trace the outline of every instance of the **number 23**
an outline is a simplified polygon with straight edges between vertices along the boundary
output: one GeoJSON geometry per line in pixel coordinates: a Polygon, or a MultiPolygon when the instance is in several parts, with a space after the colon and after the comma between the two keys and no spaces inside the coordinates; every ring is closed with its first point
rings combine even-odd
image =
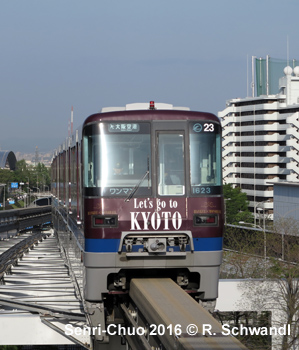
{"type": "Polygon", "coordinates": [[[205,123],[204,126],[204,132],[213,132],[214,130],[214,124],[210,123],[205,123]]]}

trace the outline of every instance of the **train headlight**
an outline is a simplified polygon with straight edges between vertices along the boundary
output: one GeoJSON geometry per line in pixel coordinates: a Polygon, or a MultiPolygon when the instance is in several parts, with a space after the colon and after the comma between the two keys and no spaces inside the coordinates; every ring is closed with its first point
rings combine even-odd
{"type": "Polygon", "coordinates": [[[218,216],[216,215],[204,215],[194,214],[193,221],[194,226],[218,226],[218,216]]]}
{"type": "Polygon", "coordinates": [[[93,227],[117,227],[118,225],[118,219],[117,215],[96,215],[94,216],[93,217],[93,227]]]}

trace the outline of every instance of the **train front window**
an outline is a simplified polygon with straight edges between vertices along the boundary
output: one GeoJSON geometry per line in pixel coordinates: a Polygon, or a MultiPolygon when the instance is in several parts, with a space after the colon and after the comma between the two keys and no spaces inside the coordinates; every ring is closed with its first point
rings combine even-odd
{"type": "Polygon", "coordinates": [[[150,163],[151,156],[150,147],[150,123],[124,122],[108,122],[86,126],[84,133],[84,186],[86,195],[97,195],[113,197],[127,197],[136,185],[140,184],[135,196],[151,194],[151,186],[150,163]]]}
{"type": "Polygon", "coordinates": [[[184,137],[183,133],[164,133],[160,132],[158,135],[158,192],[159,195],[184,195],[185,193],[184,152],[184,137]]]}
{"type": "Polygon", "coordinates": [[[191,193],[194,195],[199,195],[220,194],[221,178],[221,142],[220,127],[218,124],[211,122],[198,122],[190,124],[190,169],[191,193]]]}

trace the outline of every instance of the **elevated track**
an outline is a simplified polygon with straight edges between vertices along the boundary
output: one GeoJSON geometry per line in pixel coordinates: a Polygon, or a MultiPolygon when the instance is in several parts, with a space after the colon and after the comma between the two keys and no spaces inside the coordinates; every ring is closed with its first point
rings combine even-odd
{"type": "Polygon", "coordinates": [[[56,238],[51,230],[34,234],[13,246],[4,255],[2,261],[8,261],[0,266],[6,267],[0,278],[0,329],[7,331],[1,334],[0,345],[28,345],[89,343],[89,340],[81,337],[71,337],[65,338],[64,328],[66,324],[71,323],[82,327],[86,322],[83,306],[79,298],[77,298],[67,266],[60,253],[56,238]],[[23,244],[23,252],[18,249],[19,244],[23,244]],[[17,257],[12,253],[19,252],[17,257]]]}
{"type": "Polygon", "coordinates": [[[197,350],[209,349],[218,350],[216,349],[228,350],[247,349],[241,343],[231,336],[225,336],[221,324],[216,321],[209,312],[205,309],[172,280],[167,278],[159,279],[132,279],[129,293],[132,302],[128,307],[123,304],[121,306],[126,320],[130,323],[132,327],[145,327],[145,334],[138,338],[126,337],[128,343],[132,349],[169,349],[186,350],[191,349],[197,350]]]}
{"type": "Polygon", "coordinates": [[[6,210],[0,211],[0,237],[5,238],[4,232],[8,235],[14,234],[37,226],[41,226],[52,221],[51,206],[46,206],[20,209],[6,210]]]}
{"type": "MultiPolygon", "coordinates": [[[[72,230],[73,226],[69,219],[61,215],[61,225],[58,234],[65,238],[58,240],[52,232],[31,235],[21,242],[20,238],[10,240],[18,243],[2,253],[0,262],[2,269],[0,292],[0,326],[11,324],[11,331],[6,332],[0,343],[4,345],[45,344],[53,344],[54,335],[48,336],[54,330],[60,337],[56,343],[66,344],[77,343],[87,349],[100,350],[114,349],[149,350],[190,350],[237,350],[246,348],[233,337],[224,335],[221,325],[196,301],[170,278],[133,278],[130,283],[129,293],[115,295],[115,309],[113,315],[108,315],[99,303],[99,313],[94,315],[89,314],[87,306],[88,302],[82,299],[80,276],[82,277],[83,266],[81,258],[82,247],[79,243],[78,229],[72,230]],[[50,332],[45,332],[45,328],[34,328],[30,322],[30,315],[38,316],[43,327],[47,326],[50,332]],[[23,321],[21,328],[27,332],[15,332],[15,318],[23,321]],[[76,334],[69,334],[70,325],[76,330],[76,334]],[[37,333],[45,334],[42,341],[37,333]],[[96,329],[96,334],[85,330],[96,329]],[[75,254],[74,244],[79,249],[75,254]]],[[[47,210],[38,213],[47,221],[47,210]]],[[[35,222],[39,222],[36,218],[37,213],[29,212],[35,222]]]]}

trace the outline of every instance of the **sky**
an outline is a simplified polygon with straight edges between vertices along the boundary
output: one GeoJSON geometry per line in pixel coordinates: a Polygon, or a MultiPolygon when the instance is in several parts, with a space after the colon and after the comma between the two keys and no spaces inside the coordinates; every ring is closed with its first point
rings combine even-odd
{"type": "Polygon", "coordinates": [[[0,146],[2,150],[34,153],[36,145],[41,153],[55,150],[68,135],[68,127],[72,105],[74,109],[74,128],[78,127],[90,115],[110,106],[124,106],[128,103],[153,101],[188,107],[193,110],[217,113],[225,108],[226,101],[233,98],[247,96],[251,80],[251,56],[287,59],[287,49],[290,59],[299,57],[298,0],[225,0],[150,0],[0,0],[0,146]]]}

